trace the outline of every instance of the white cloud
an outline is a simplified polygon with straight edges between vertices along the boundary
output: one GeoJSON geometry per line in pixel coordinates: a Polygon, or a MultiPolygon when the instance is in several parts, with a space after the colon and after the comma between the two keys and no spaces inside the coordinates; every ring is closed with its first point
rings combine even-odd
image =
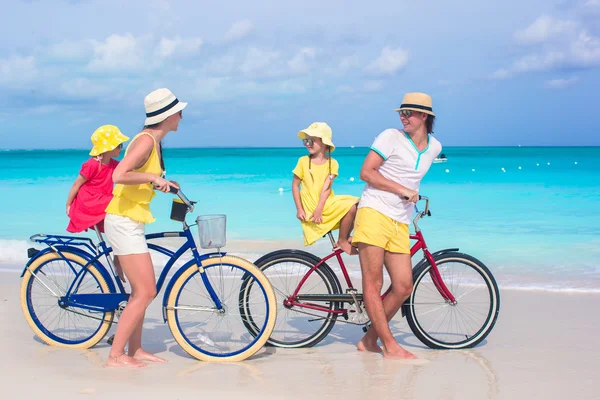
{"type": "Polygon", "coordinates": [[[553,89],[563,89],[574,84],[579,81],[577,77],[570,77],[572,78],[560,79],[555,79],[546,81],[544,85],[548,88],[553,89]]]}
{"type": "Polygon", "coordinates": [[[379,91],[384,88],[384,82],[380,80],[372,80],[365,82],[365,83],[363,87],[365,92],[372,92],[379,91]]]}
{"type": "Polygon", "coordinates": [[[116,91],[104,82],[91,80],[86,78],[74,78],[60,84],[59,89],[66,96],[74,98],[96,98],[109,95],[113,101],[116,97],[116,91]]]}
{"type": "Polygon", "coordinates": [[[143,66],[144,56],[144,50],[140,40],[129,34],[121,35],[114,34],[110,36],[103,42],[94,42],[94,56],[89,65],[90,70],[103,72],[106,71],[112,71],[125,70],[137,68],[143,66]]]}
{"type": "Polygon", "coordinates": [[[563,51],[549,51],[544,53],[525,56],[513,63],[512,69],[513,73],[519,73],[541,71],[549,70],[564,62],[566,56],[563,51]]]}
{"type": "Polygon", "coordinates": [[[148,22],[151,27],[151,30],[163,30],[167,28],[170,28],[178,22],[177,11],[172,9],[170,2],[167,0],[153,0],[145,4],[147,11],[147,16],[148,22]]]}
{"type": "Polygon", "coordinates": [[[535,20],[531,25],[524,29],[516,32],[514,36],[517,41],[524,44],[536,44],[543,43],[549,40],[565,35],[571,35],[577,31],[579,25],[576,21],[568,20],[559,20],[546,15],[542,15],[535,20]]]}
{"type": "Polygon", "coordinates": [[[202,101],[214,101],[223,100],[228,91],[223,89],[230,79],[228,78],[206,77],[202,77],[204,78],[197,79],[195,83],[196,90],[193,91],[194,100],[195,99],[202,101]]]}
{"type": "Polygon", "coordinates": [[[175,54],[183,56],[187,56],[198,52],[203,44],[203,40],[200,38],[189,38],[185,39],[178,36],[172,39],[162,37],[156,50],[157,57],[165,58],[169,57],[175,54]]]}
{"type": "Polygon", "coordinates": [[[313,48],[305,47],[300,50],[288,63],[289,68],[292,73],[306,73],[310,68],[310,62],[314,60],[316,55],[316,50],[313,48]]]}
{"type": "Polygon", "coordinates": [[[355,91],[354,87],[353,87],[349,85],[341,85],[336,88],[336,92],[339,93],[354,93],[355,91]]]}
{"type": "Polygon", "coordinates": [[[306,86],[298,82],[293,81],[289,80],[288,80],[281,82],[278,86],[279,92],[287,94],[297,94],[306,93],[306,86]]]}
{"type": "Polygon", "coordinates": [[[527,28],[516,33],[514,38],[522,44],[536,45],[535,50],[529,54],[522,56],[513,62],[510,66],[501,68],[491,75],[491,79],[506,79],[522,73],[550,71],[568,68],[593,68],[600,67],[600,38],[590,34],[584,26],[573,20],[558,20],[545,16],[541,16],[527,28]]]}
{"type": "Polygon", "coordinates": [[[246,37],[253,32],[254,28],[253,23],[249,20],[243,20],[235,22],[226,34],[224,38],[225,42],[233,42],[242,39],[246,37]]]}
{"type": "Polygon", "coordinates": [[[392,75],[396,73],[407,65],[409,56],[409,51],[399,48],[395,49],[389,46],[385,46],[382,50],[379,57],[374,61],[369,64],[366,68],[367,71],[377,74],[388,75],[392,75]]]}
{"type": "Polygon", "coordinates": [[[382,80],[368,80],[357,86],[352,86],[344,84],[345,85],[339,85],[336,89],[336,93],[347,94],[352,94],[365,93],[376,92],[382,90],[385,86],[385,82],[382,80]]]}
{"type": "Polygon", "coordinates": [[[360,66],[360,61],[359,57],[355,54],[354,55],[346,56],[341,58],[338,65],[339,70],[344,71],[357,68],[360,66]]]}
{"type": "Polygon", "coordinates": [[[506,69],[504,68],[500,68],[490,75],[490,79],[499,80],[510,78],[514,75],[506,69]]]}
{"type": "Polygon", "coordinates": [[[20,56],[14,56],[7,59],[0,59],[0,84],[12,87],[18,86],[21,84],[30,82],[37,76],[38,70],[36,60],[33,56],[22,57],[20,56]]]}
{"type": "Polygon", "coordinates": [[[573,57],[574,64],[586,67],[590,66],[600,66],[600,38],[592,36],[583,31],[578,37],[576,41],[574,41],[570,47],[570,52],[573,57]]]}
{"type": "Polygon", "coordinates": [[[177,46],[176,41],[174,40],[169,39],[165,38],[162,38],[159,44],[156,52],[159,57],[163,57],[163,58],[171,56],[175,51],[177,46]]]}
{"type": "Polygon", "coordinates": [[[68,61],[74,61],[88,59],[92,55],[94,50],[93,43],[91,40],[72,41],[67,40],[51,45],[48,49],[48,55],[52,58],[68,61]]]}
{"type": "Polygon", "coordinates": [[[267,50],[263,50],[255,47],[250,47],[247,52],[244,60],[239,68],[242,73],[249,76],[275,76],[280,75],[283,71],[278,67],[280,63],[280,58],[281,56],[279,52],[267,50]]]}
{"type": "Polygon", "coordinates": [[[221,76],[226,75],[232,74],[240,62],[233,54],[227,54],[223,56],[219,56],[211,57],[207,59],[204,65],[204,69],[208,74],[221,76]]]}

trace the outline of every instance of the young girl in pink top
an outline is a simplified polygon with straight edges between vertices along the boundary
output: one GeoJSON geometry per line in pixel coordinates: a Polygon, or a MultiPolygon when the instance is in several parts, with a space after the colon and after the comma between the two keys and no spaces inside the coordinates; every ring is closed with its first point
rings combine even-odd
{"type": "Polygon", "coordinates": [[[70,219],[66,230],[73,233],[85,231],[97,225],[102,233],[105,214],[105,209],[112,198],[113,184],[112,175],[118,163],[114,158],[118,157],[121,151],[123,143],[130,139],[123,135],[117,127],[112,125],[105,125],[98,128],[91,137],[93,147],[89,154],[93,156],[83,164],[77,177],[69,192],[66,204],[66,212],[70,219]]]}

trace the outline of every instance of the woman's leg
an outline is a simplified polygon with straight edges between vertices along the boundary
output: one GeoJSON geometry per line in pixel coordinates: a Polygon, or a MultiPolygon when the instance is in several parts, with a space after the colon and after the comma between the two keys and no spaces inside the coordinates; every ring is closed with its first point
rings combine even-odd
{"type": "Polygon", "coordinates": [[[146,309],[156,295],[156,284],[153,266],[149,253],[138,254],[122,255],[118,256],[120,264],[132,287],[132,291],[127,305],[123,311],[119,321],[107,363],[107,366],[118,366],[125,365],[135,367],[146,366],[143,362],[135,359],[130,355],[125,355],[125,346],[138,330],[140,335],[135,336],[133,344],[136,350],[140,349],[141,341],[141,329],[146,309]]]}
{"type": "Polygon", "coordinates": [[[166,363],[168,361],[149,352],[143,349],[141,344],[142,342],[142,338],[143,318],[138,324],[135,329],[129,341],[128,346],[128,355],[138,360],[161,363],[166,363]]]}
{"type": "Polygon", "coordinates": [[[340,221],[339,236],[337,244],[338,247],[348,254],[354,255],[358,253],[356,251],[352,246],[349,239],[350,235],[352,231],[355,218],[357,210],[357,206],[358,205],[354,204],[340,221]]]}

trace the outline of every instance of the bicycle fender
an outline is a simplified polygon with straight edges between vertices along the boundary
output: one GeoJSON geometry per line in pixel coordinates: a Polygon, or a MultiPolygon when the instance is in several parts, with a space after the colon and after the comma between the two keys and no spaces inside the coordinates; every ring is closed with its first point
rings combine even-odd
{"type": "Polygon", "coordinates": [[[458,252],[459,250],[459,248],[447,248],[449,249],[445,249],[437,251],[433,253],[432,254],[433,257],[435,258],[435,257],[446,253],[453,252],[458,252]]]}
{"type": "Polygon", "coordinates": [[[261,257],[253,262],[256,266],[260,268],[265,261],[266,260],[271,257],[286,253],[291,253],[303,255],[313,259],[317,262],[321,261],[321,259],[313,254],[302,250],[292,249],[284,249],[280,250],[277,250],[266,254],[261,257]]]}
{"type": "MultiPolygon", "coordinates": [[[[313,254],[302,250],[292,249],[281,249],[283,250],[278,250],[264,255],[252,263],[256,265],[260,270],[265,261],[274,256],[279,256],[280,254],[291,253],[303,255],[312,259],[316,264],[322,260],[313,254]]],[[[247,274],[244,274],[241,279],[242,280],[247,279],[247,274]]]]}
{"type": "MultiPolygon", "coordinates": [[[[52,246],[55,248],[48,247],[39,251],[32,257],[28,261],[23,270],[21,274],[21,279],[33,261],[48,253],[63,252],[68,252],[79,256],[85,260],[89,262],[95,258],[95,256],[93,256],[84,250],[76,247],[70,246],[52,246]],[[56,249],[57,251],[53,250],[56,249]]],[[[115,293],[116,289],[114,283],[113,278],[106,269],[103,264],[97,260],[92,263],[98,270],[101,274],[105,280],[108,286],[111,293],[115,293]]]]}
{"type": "MultiPolygon", "coordinates": [[[[445,249],[437,251],[431,254],[434,259],[438,256],[448,253],[459,251],[459,249],[457,248],[448,248],[450,249],[445,249]]],[[[425,257],[424,257],[412,268],[414,272],[416,270],[424,264],[429,263],[429,260],[425,257]]],[[[415,277],[413,275],[413,281],[415,277]]]]}

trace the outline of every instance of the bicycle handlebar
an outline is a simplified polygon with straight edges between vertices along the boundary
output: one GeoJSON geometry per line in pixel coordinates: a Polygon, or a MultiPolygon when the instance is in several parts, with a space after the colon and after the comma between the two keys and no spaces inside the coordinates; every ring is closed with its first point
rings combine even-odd
{"type": "Polygon", "coordinates": [[[181,190],[176,188],[170,185],[169,189],[169,193],[171,193],[177,195],[180,199],[188,208],[188,212],[192,212],[193,211],[195,202],[194,201],[190,201],[181,190]]]}
{"type": "Polygon", "coordinates": [[[420,213],[415,203],[415,208],[416,214],[413,220],[413,224],[416,232],[420,231],[418,224],[419,219],[423,217],[424,216],[431,216],[431,213],[429,209],[429,197],[419,195],[419,200],[425,200],[425,203],[426,202],[424,211],[421,212],[420,213]]]}

